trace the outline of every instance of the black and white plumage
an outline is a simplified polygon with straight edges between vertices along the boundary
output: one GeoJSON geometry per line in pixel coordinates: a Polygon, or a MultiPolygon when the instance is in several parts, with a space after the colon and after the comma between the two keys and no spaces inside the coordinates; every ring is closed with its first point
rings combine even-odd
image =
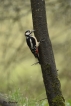
{"type": "Polygon", "coordinates": [[[31,35],[34,31],[27,30],[25,33],[26,41],[28,46],[35,57],[36,58],[39,60],[39,54],[38,49],[37,42],[36,38],[31,35]]]}

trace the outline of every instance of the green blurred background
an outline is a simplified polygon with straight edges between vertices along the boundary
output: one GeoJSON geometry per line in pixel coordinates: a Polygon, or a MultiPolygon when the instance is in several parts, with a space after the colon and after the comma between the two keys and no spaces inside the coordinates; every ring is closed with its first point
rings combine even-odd
{"type": "MultiPolygon", "coordinates": [[[[31,53],[26,44],[25,39],[24,32],[28,29],[32,30],[33,29],[32,18],[30,3],[30,0],[0,0],[0,92],[4,93],[8,93],[10,91],[17,90],[15,89],[20,89],[21,93],[25,96],[33,98],[42,98],[46,97],[45,92],[45,90],[42,77],[41,69],[39,65],[30,66],[34,63],[37,62],[37,61],[31,53]]],[[[46,0],[46,7],[47,19],[49,34],[52,44],[57,68],[59,77],[61,84],[62,91],[65,98],[66,99],[71,99],[71,1],[69,0],[46,0]]]]}

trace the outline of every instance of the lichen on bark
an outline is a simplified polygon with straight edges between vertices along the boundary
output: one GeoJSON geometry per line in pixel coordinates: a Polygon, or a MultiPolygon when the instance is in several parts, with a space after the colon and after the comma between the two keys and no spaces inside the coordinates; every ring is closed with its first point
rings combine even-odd
{"type": "Polygon", "coordinates": [[[52,106],[65,106],[65,101],[63,97],[64,96],[59,95],[57,96],[54,98],[53,98],[52,102],[52,106]]]}

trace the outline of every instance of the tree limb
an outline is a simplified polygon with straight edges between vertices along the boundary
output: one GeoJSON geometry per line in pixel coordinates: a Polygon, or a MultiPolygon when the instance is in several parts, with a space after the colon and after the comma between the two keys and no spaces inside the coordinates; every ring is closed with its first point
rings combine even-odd
{"type": "Polygon", "coordinates": [[[17,106],[17,102],[12,102],[7,99],[4,95],[0,94],[0,106],[17,106]]]}

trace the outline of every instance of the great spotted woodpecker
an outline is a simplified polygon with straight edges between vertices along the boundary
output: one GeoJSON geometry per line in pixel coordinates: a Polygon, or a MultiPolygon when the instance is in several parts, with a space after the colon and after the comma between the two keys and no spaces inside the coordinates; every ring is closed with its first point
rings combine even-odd
{"type": "Polygon", "coordinates": [[[31,35],[34,31],[33,29],[33,31],[27,30],[25,33],[26,41],[28,46],[35,57],[35,58],[39,59],[38,60],[40,64],[39,56],[38,45],[39,47],[39,42],[37,42],[36,38],[31,35]]]}

